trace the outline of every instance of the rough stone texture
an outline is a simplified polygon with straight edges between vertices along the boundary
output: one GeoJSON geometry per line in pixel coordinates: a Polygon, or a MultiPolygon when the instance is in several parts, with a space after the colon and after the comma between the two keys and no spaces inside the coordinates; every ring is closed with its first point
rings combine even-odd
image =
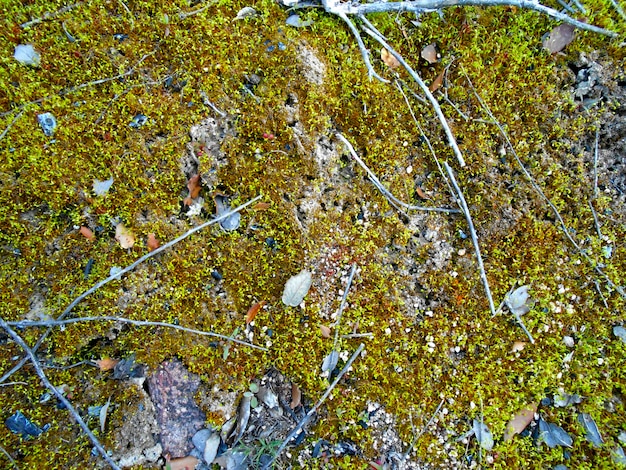
{"type": "Polygon", "coordinates": [[[137,392],[140,397],[139,403],[131,405],[130,410],[125,416],[123,424],[116,432],[116,448],[112,456],[121,468],[140,465],[144,467],[148,467],[156,464],[162,453],[162,446],[157,442],[158,426],[156,420],[154,406],[147,394],[140,385],[144,379],[137,379],[137,392]]]}
{"type": "Polygon", "coordinates": [[[174,458],[186,456],[193,447],[191,439],[195,432],[204,426],[205,417],[194,401],[194,396],[200,384],[200,380],[198,376],[189,372],[179,361],[174,359],[160,365],[155,372],[149,379],[149,392],[156,410],[160,436],[160,440],[164,454],[174,458]]]}

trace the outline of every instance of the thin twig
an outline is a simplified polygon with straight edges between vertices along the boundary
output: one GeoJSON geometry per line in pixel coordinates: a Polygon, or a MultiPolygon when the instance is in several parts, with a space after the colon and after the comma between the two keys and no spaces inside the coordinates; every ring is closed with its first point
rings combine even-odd
{"type": "Polygon", "coordinates": [[[589,206],[594,220],[594,224],[599,238],[602,239],[602,235],[598,219],[597,214],[594,208],[591,200],[587,202],[589,206]]]}
{"type": "Polygon", "coordinates": [[[618,13],[625,21],[626,19],[626,14],[622,8],[617,1],[618,0],[609,0],[611,1],[611,3],[618,13]]]}
{"type": "Polygon", "coordinates": [[[18,469],[19,470],[19,467],[15,461],[7,451],[1,446],[0,445],[0,450],[8,459],[14,468],[18,469]]]}
{"type": "Polygon", "coordinates": [[[340,14],[347,15],[361,16],[366,14],[396,11],[403,11],[421,13],[427,11],[439,10],[447,7],[476,5],[481,6],[511,6],[533,10],[551,17],[557,20],[571,24],[578,28],[613,37],[618,37],[617,33],[585,23],[544,5],[535,0],[415,0],[395,2],[383,2],[379,1],[371,3],[345,2],[338,0],[323,0],[322,2],[326,11],[339,16],[340,14]]]}
{"type": "Polygon", "coordinates": [[[444,161],[444,166],[458,197],[458,202],[466,219],[477,258],[480,276],[484,286],[492,315],[495,316],[496,312],[487,277],[485,272],[477,236],[468,206],[459,186],[456,181],[453,172],[448,163],[444,161]]]}
{"type": "Polygon", "coordinates": [[[198,9],[192,11],[186,12],[180,12],[179,15],[179,19],[185,19],[191,16],[201,13],[211,6],[216,2],[212,1],[209,1],[206,5],[198,9]]]}
{"type": "Polygon", "coordinates": [[[369,178],[372,182],[383,195],[390,200],[390,203],[398,205],[408,210],[418,210],[449,213],[458,213],[461,211],[454,209],[440,208],[410,205],[401,201],[391,194],[382,184],[376,176],[359,157],[350,142],[340,133],[334,134],[345,144],[352,156],[366,172],[369,178]]]}
{"type": "Polygon", "coordinates": [[[443,405],[445,400],[443,398],[429,420],[426,424],[422,429],[419,434],[414,437],[411,443],[405,452],[402,457],[402,461],[406,461],[411,451],[421,436],[426,432],[428,428],[432,423],[439,412],[443,405]]]}
{"type": "Polygon", "coordinates": [[[24,112],[23,108],[22,110],[21,110],[17,113],[13,119],[5,129],[0,135],[0,140],[2,140],[9,131],[10,129],[15,123],[22,115],[24,112]]]}
{"type": "Polygon", "coordinates": [[[378,74],[374,69],[369,59],[370,54],[365,45],[357,29],[351,20],[347,16],[346,14],[340,13],[336,13],[348,26],[356,40],[361,53],[362,58],[364,62],[368,72],[368,77],[373,77],[377,79],[383,83],[389,83],[389,81],[378,74]]]}
{"type": "Polygon", "coordinates": [[[465,166],[465,162],[462,154],[457,144],[456,140],[440,107],[438,102],[421,78],[409,64],[405,61],[403,57],[390,46],[372,24],[363,16],[358,16],[364,24],[363,29],[369,35],[387,49],[387,50],[405,69],[422,90],[433,108],[444,130],[448,142],[452,148],[458,162],[461,167],[465,166]]]}
{"type": "Polygon", "coordinates": [[[349,334],[346,334],[339,336],[343,339],[359,338],[363,338],[365,337],[370,338],[374,337],[374,333],[353,333],[349,334]]]}
{"type": "Polygon", "coordinates": [[[130,19],[131,25],[131,29],[135,28],[134,27],[134,16],[130,9],[128,7],[124,2],[123,0],[118,0],[118,3],[120,3],[124,9],[128,14],[130,19]]]}
{"type": "Polygon", "coordinates": [[[31,20],[20,25],[21,29],[26,29],[30,27],[40,23],[46,20],[54,18],[64,13],[69,11],[74,8],[81,5],[84,2],[80,2],[65,6],[54,12],[47,12],[41,17],[31,20]]]}
{"type": "Polygon", "coordinates": [[[343,311],[345,307],[347,300],[348,293],[355,274],[357,269],[357,264],[353,263],[347,283],[344,291],[339,309],[335,323],[335,334],[333,346],[333,350],[335,351],[339,336],[339,327],[342,316],[343,311]]]}
{"type": "Polygon", "coordinates": [[[594,284],[598,292],[605,307],[605,308],[609,309],[609,306],[603,294],[600,286],[598,281],[595,278],[594,280],[594,284]]]}
{"type": "Polygon", "coordinates": [[[598,176],[597,172],[598,158],[598,152],[599,130],[599,126],[596,129],[595,141],[594,152],[594,158],[593,165],[594,163],[593,173],[593,196],[594,200],[597,196],[598,190],[598,176]]]}
{"type": "MultiPolygon", "coordinates": [[[[57,317],[57,321],[65,318],[72,310],[80,302],[106,284],[116,279],[119,279],[121,275],[130,271],[143,262],[193,234],[228,217],[234,213],[240,211],[246,207],[260,199],[263,196],[259,195],[253,199],[222,215],[205,223],[191,229],[184,234],[145,255],[127,267],[99,282],[72,301],[66,309],[57,317]]],[[[26,361],[25,357],[17,364],[0,378],[0,383],[6,381],[9,377],[23,366],[26,361]]],[[[52,330],[49,328],[39,339],[33,348],[33,352],[36,352],[39,347],[48,336],[52,330]]]]}
{"type": "Polygon", "coordinates": [[[140,58],[130,69],[123,73],[110,77],[96,80],[84,83],[61,90],[59,92],[42,97],[35,100],[20,104],[13,109],[0,113],[0,117],[3,117],[16,111],[17,110],[21,110],[28,106],[41,103],[50,98],[57,96],[64,96],[88,87],[102,84],[129,76],[135,72],[137,67],[147,58],[154,54],[157,51],[153,51],[140,58]]]}
{"type": "Polygon", "coordinates": [[[296,426],[289,434],[277,450],[270,461],[263,465],[262,470],[266,470],[270,468],[274,462],[290,442],[308,422],[328,397],[340,380],[363,350],[365,346],[362,342],[357,349],[349,359],[342,370],[339,373],[333,382],[319,400],[300,421],[296,426]]]}
{"type": "Polygon", "coordinates": [[[106,462],[115,470],[121,470],[119,466],[111,459],[106,450],[92,432],[71,403],[47,378],[33,351],[24,341],[7,323],[4,319],[0,317],[0,327],[4,329],[13,340],[25,353],[29,360],[32,364],[37,374],[47,389],[51,391],[66,408],[79,425],[106,462]]]}
{"type": "Polygon", "coordinates": [[[609,277],[587,253],[583,250],[572,236],[556,207],[539,186],[524,165],[519,157],[508,136],[498,121],[491,112],[474,87],[471,81],[463,69],[465,76],[477,99],[485,111],[491,119],[493,124],[497,127],[512,153],[518,165],[530,183],[533,188],[551,209],[562,231],[579,254],[584,257],[591,267],[614,289],[624,298],[626,298],[626,291],[620,286],[614,283],[609,277]]]}
{"type": "Polygon", "coordinates": [[[454,191],[446,174],[443,169],[441,165],[434,149],[431,144],[430,140],[426,135],[421,126],[418,122],[408,98],[404,92],[397,80],[396,84],[400,92],[403,96],[413,120],[421,135],[424,139],[431,153],[440,173],[445,181],[451,194],[454,196],[454,191]]]}
{"type": "Polygon", "coordinates": [[[268,351],[267,348],[259,346],[221,334],[193,329],[169,323],[156,321],[134,320],[122,317],[110,316],[94,316],[92,317],[79,317],[60,320],[23,321],[7,322],[8,325],[18,328],[41,327],[55,327],[78,323],[89,322],[112,321],[130,324],[137,326],[160,327],[172,328],[181,331],[199,335],[214,337],[245,346],[264,351],[268,351]]]}

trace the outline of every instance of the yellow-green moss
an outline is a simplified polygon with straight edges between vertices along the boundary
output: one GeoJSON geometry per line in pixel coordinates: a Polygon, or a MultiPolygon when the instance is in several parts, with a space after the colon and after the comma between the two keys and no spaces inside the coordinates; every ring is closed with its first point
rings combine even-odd
{"type": "MultiPolygon", "coordinates": [[[[313,156],[283,149],[295,139],[281,111],[289,92],[298,95],[301,128],[314,137],[335,127],[344,133],[376,174],[401,199],[415,202],[414,179],[404,171],[411,164],[415,178],[437,170],[401,96],[394,87],[368,80],[356,43],[342,22],[318,9],[305,14],[316,23],[309,29],[287,28],[282,10],[269,0],[256,3],[260,17],[232,22],[242,3],[225,0],[182,20],[179,13],[190,9],[185,2],[125,2],[135,19],[117,2],[91,2],[23,31],[18,25],[62,6],[62,2],[9,3],[2,7],[0,88],[3,94],[0,128],[6,128],[23,111],[0,142],[4,157],[0,178],[0,314],[9,321],[24,317],[35,292],[45,296],[47,313],[55,317],[79,294],[107,275],[111,266],[126,266],[146,252],[146,235],[152,231],[164,243],[199,221],[172,223],[187,185],[179,166],[191,125],[214,113],[202,103],[201,92],[235,119],[237,135],[224,141],[228,164],[219,170],[220,185],[240,203],[260,194],[272,205],[265,211],[246,210],[242,230],[226,234],[215,226],[195,235],[79,304],[75,315],[123,315],[129,318],[171,322],[228,335],[242,325],[246,309],[261,299],[269,304],[255,319],[257,341],[264,343],[261,327],[273,329],[272,346],[267,353],[233,346],[225,362],[221,343],[159,328],[124,327],[109,344],[90,342],[107,334],[112,324],[71,326],[52,335],[41,354],[62,363],[137,353],[137,360],[152,367],[175,355],[206,381],[220,381],[245,390],[249,381],[273,365],[297,382],[311,400],[321,395],[329,383],[319,376],[320,364],[332,346],[319,335],[318,326],[338,304],[337,297],[322,306],[323,292],[311,290],[305,312],[282,305],[280,298],[285,279],[336,247],[336,264],[344,269],[355,260],[361,267],[340,330],[358,322],[360,331],[373,333],[347,382],[333,393],[315,433],[331,441],[348,437],[360,443],[366,456],[334,462],[340,468],[356,468],[377,457],[371,447],[372,433],[355,424],[369,400],[380,402],[397,417],[402,439],[412,441],[411,417],[428,415],[445,396],[450,419],[443,425],[461,434],[478,411],[469,405],[483,401],[485,420],[498,437],[515,411],[561,387],[589,398],[585,406],[607,435],[623,426],[624,408],[608,414],[602,405],[625,380],[624,345],[611,340],[610,327],[624,307],[623,299],[603,291],[610,309],[604,308],[593,285],[594,271],[571,249],[549,210],[519,173],[511,155],[502,158],[496,153],[503,142],[494,126],[477,120],[486,119],[464,73],[507,131],[521,158],[578,235],[594,258],[600,258],[603,245],[595,233],[589,208],[588,165],[558,139],[582,140],[596,123],[593,115],[580,114],[563,90],[564,66],[582,51],[602,47],[619,63],[625,53],[604,38],[582,32],[562,55],[551,56],[540,48],[540,38],[554,22],[536,13],[507,8],[455,8],[422,16],[419,29],[408,15],[373,15],[371,19],[429,84],[449,65],[447,96],[469,120],[444,101],[442,106],[469,165],[457,173],[479,232],[490,233],[481,243],[491,287],[498,301],[516,281],[531,285],[536,305],[524,319],[538,343],[511,354],[512,342],[525,339],[520,328],[503,314],[491,320],[469,242],[456,235],[466,228],[463,218],[432,216],[433,223],[456,250],[446,272],[427,271],[419,281],[435,303],[431,315],[407,316],[402,296],[409,266],[391,269],[394,246],[405,246],[412,235],[357,167],[354,180],[328,193],[344,204],[344,210],[319,211],[306,234],[294,218],[294,198],[300,187],[323,187],[313,156]],[[303,80],[296,55],[303,39],[327,66],[324,85],[318,87],[303,80]],[[16,43],[33,43],[43,56],[40,69],[24,67],[11,59],[16,43]],[[585,327],[569,370],[559,378],[566,349],[560,340],[573,327],[585,327]],[[111,219],[120,218],[135,232],[138,242],[125,251],[112,238],[111,219]],[[52,111],[59,124],[53,143],[39,131],[35,114],[52,111]],[[85,224],[90,216],[105,229],[95,242],[86,241],[72,226],[85,224]],[[432,41],[439,44],[444,62],[428,66],[419,59],[421,49],[432,41]],[[116,181],[109,195],[96,199],[91,193],[92,180],[111,178],[116,181]],[[501,209],[511,206],[522,213],[505,229],[493,225],[501,209]],[[263,77],[252,98],[241,91],[247,74],[263,77]],[[168,73],[188,82],[180,94],[162,86],[168,73]],[[377,209],[368,224],[353,223],[365,201],[377,209]],[[149,122],[136,131],[127,125],[136,113],[147,114],[149,122]],[[126,73],[133,65],[136,70],[123,78],[78,88],[71,87],[126,73]],[[268,53],[266,41],[286,43],[287,50],[268,53]],[[449,350],[459,345],[467,356],[454,362],[449,350]],[[90,257],[95,261],[90,278],[84,280],[83,269],[90,257]],[[117,302],[125,291],[133,301],[122,311],[117,302]],[[279,243],[276,251],[264,244],[269,235],[279,243]],[[225,277],[219,284],[210,275],[215,268],[225,277]],[[262,231],[245,230],[252,217],[262,231]],[[126,32],[130,38],[120,43],[111,35],[126,32]],[[68,42],[61,23],[78,41],[68,42]],[[426,336],[436,344],[435,352],[428,351],[426,336]],[[263,139],[263,132],[275,134],[276,140],[263,139]]],[[[44,389],[26,367],[11,380],[27,383],[0,388],[0,402],[7,413],[22,410],[37,423],[54,425],[42,438],[27,442],[5,432],[0,443],[23,467],[72,468],[87,460],[91,447],[85,437],[69,447],[79,433],[64,412],[38,402],[44,389]]],[[[89,368],[49,371],[51,382],[72,387],[72,399],[83,409],[112,395],[113,403],[132,402],[129,391],[89,368]]],[[[525,438],[497,444],[496,468],[546,468],[562,460],[560,452],[534,449],[525,438]]],[[[440,159],[454,158],[430,109],[412,99],[417,114],[440,159]]],[[[608,462],[608,450],[593,451],[582,439],[576,439],[571,464],[579,468],[608,462]]],[[[579,437],[581,433],[570,410],[550,410],[548,418],[579,437]]],[[[594,7],[590,21],[614,29],[622,28],[607,5],[594,7]]],[[[618,248],[604,269],[617,284],[623,283],[624,253],[618,248]]],[[[430,462],[436,439],[426,433],[416,444],[417,456],[430,462]]],[[[437,204],[450,203],[442,178],[427,179],[437,204]]],[[[624,240],[624,227],[606,222],[602,233],[612,241],[624,240]]],[[[0,356],[2,371],[10,368],[18,351],[9,345],[0,356]]],[[[378,59],[378,46],[368,42],[377,70],[389,79],[394,75],[378,59]]],[[[110,428],[132,409],[118,408],[103,439],[110,444],[110,428]]],[[[431,246],[417,247],[415,263],[425,263],[431,246]]],[[[341,350],[354,351],[359,340],[343,339],[341,350]]],[[[594,201],[598,213],[609,206],[606,196],[594,201]]],[[[32,345],[39,331],[21,332],[32,345]]],[[[338,278],[328,277],[333,290],[342,289],[338,278]]],[[[200,171],[209,171],[202,156],[200,171]]]]}

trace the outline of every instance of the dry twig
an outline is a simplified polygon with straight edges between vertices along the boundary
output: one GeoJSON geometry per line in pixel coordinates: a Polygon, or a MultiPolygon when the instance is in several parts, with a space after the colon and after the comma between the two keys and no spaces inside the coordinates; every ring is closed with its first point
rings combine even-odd
{"type": "Polygon", "coordinates": [[[317,410],[324,402],[341,379],[348,370],[352,364],[361,353],[365,347],[362,342],[357,349],[349,359],[345,365],[320,399],[298,423],[294,429],[289,434],[277,450],[271,460],[263,465],[262,470],[266,470],[270,468],[274,462],[290,442],[310,420],[317,410]]]}
{"type": "Polygon", "coordinates": [[[33,366],[37,374],[47,389],[51,391],[57,398],[68,410],[90,440],[94,446],[109,465],[115,470],[121,470],[119,466],[113,461],[97,438],[92,432],[68,399],[48,380],[33,351],[15,331],[11,327],[4,319],[0,317],[0,325],[20,348],[25,352],[26,356],[33,366]]]}

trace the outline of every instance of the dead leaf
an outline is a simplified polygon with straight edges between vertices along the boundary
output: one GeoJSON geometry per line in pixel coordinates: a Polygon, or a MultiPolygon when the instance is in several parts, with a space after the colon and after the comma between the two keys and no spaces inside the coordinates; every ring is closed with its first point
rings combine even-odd
{"type": "Polygon", "coordinates": [[[519,352],[523,350],[526,344],[526,342],[521,341],[518,341],[514,342],[510,351],[510,353],[514,353],[519,352]]]}
{"type": "Polygon", "coordinates": [[[199,462],[197,458],[190,456],[178,458],[167,461],[168,468],[171,470],[191,470],[195,469],[199,462]]]}
{"type": "Polygon", "coordinates": [[[437,43],[431,43],[431,44],[423,48],[421,52],[421,57],[426,60],[429,64],[433,64],[437,62],[441,57],[438,51],[437,43]]]}
{"type": "Polygon", "coordinates": [[[121,247],[125,249],[132,248],[135,242],[135,237],[131,230],[127,228],[121,223],[119,223],[116,228],[116,232],[115,239],[119,242],[121,247]]]}
{"type": "Polygon", "coordinates": [[[381,54],[381,58],[384,63],[391,68],[394,69],[400,66],[400,62],[385,48],[382,48],[380,54],[381,54]]]}
{"type": "Polygon", "coordinates": [[[322,337],[326,338],[330,338],[331,336],[331,328],[328,327],[324,325],[320,325],[320,329],[322,337]]]}
{"type": "Polygon", "coordinates": [[[92,230],[85,226],[81,226],[79,230],[82,235],[90,241],[92,241],[92,242],[96,240],[96,237],[92,230]]]}
{"type": "Polygon", "coordinates": [[[114,369],[114,368],[119,362],[119,360],[110,358],[105,358],[103,359],[94,361],[97,366],[99,367],[100,371],[106,371],[114,369]]]}
{"type": "Polygon", "coordinates": [[[522,432],[530,423],[534,419],[534,415],[537,410],[537,403],[533,403],[528,405],[518,412],[509,422],[506,427],[504,435],[504,441],[510,440],[513,436],[522,432]]]}
{"type": "Polygon", "coordinates": [[[296,384],[292,382],[292,399],[290,403],[290,408],[293,409],[297,408],[301,403],[301,392],[299,388],[296,384]]]}
{"type": "Polygon", "coordinates": [[[154,233],[149,233],[148,236],[147,242],[147,246],[150,252],[151,252],[160,247],[160,244],[156,237],[154,233]]]}
{"type": "Polygon", "coordinates": [[[111,398],[110,396],[107,402],[100,410],[99,416],[100,426],[101,432],[104,433],[106,422],[108,410],[111,402],[111,398]]]}
{"type": "Polygon", "coordinates": [[[187,206],[191,206],[193,203],[193,201],[191,197],[186,197],[183,201],[184,205],[187,206]]]}
{"type": "Polygon", "coordinates": [[[559,52],[564,49],[567,45],[571,43],[574,38],[575,27],[567,23],[563,23],[553,29],[543,41],[543,47],[553,54],[559,52]]]}
{"type": "Polygon", "coordinates": [[[252,207],[253,209],[259,211],[263,211],[269,209],[271,206],[271,204],[266,202],[259,202],[252,207]]]}
{"type": "Polygon", "coordinates": [[[265,301],[262,301],[255,303],[248,311],[246,315],[246,324],[248,324],[252,322],[260,310],[266,303],[265,301]]]}
{"type": "Polygon", "coordinates": [[[416,188],[416,192],[419,198],[420,197],[422,199],[430,199],[430,198],[424,191],[421,187],[417,186],[416,188]]]}
{"type": "Polygon", "coordinates": [[[439,74],[431,84],[428,89],[432,92],[434,92],[438,89],[443,85],[443,82],[445,70],[439,74]]]}
{"type": "Polygon", "coordinates": [[[200,176],[201,175],[197,174],[193,176],[188,180],[187,185],[189,192],[189,196],[192,200],[193,199],[197,198],[199,194],[201,189],[200,180],[200,176]]]}

